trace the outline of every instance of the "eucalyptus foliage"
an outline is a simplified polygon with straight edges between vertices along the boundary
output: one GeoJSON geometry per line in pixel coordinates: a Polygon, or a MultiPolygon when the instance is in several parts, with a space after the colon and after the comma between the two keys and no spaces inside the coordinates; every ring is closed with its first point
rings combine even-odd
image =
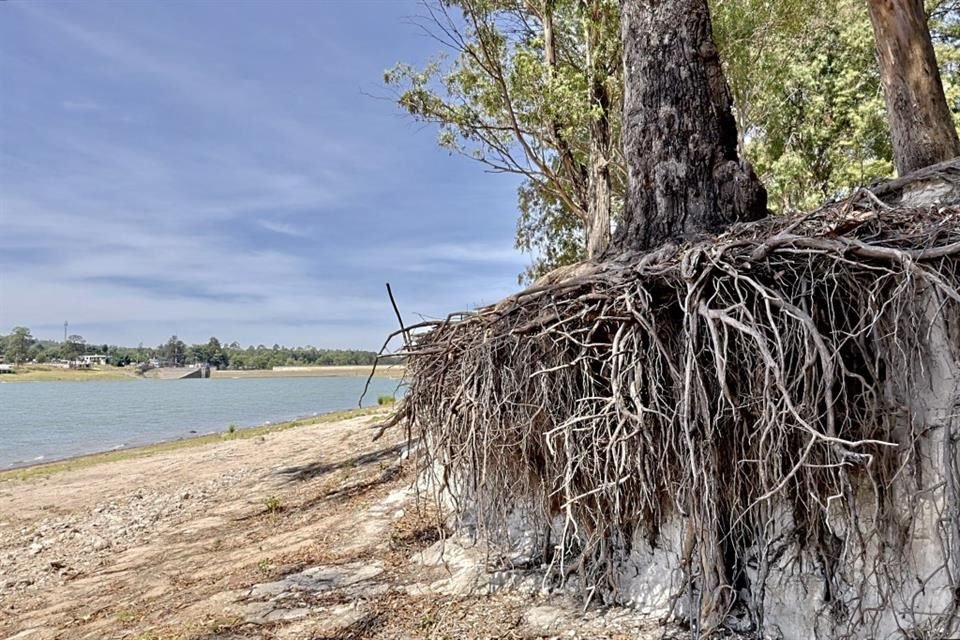
{"type": "MultiPolygon", "coordinates": [[[[588,160],[591,124],[601,117],[590,100],[586,44],[590,0],[428,0],[421,25],[438,40],[439,55],[422,69],[402,63],[385,72],[385,82],[396,90],[398,103],[416,119],[438,125],[440,146],[475,159],[492,171],[520,175],[516,247],[532,255],[532,264],[522,278],[528,280],[554,267],[583,259],[587,204],[586,167],[588,160]],[[552,25],[553,55],[545,45],[544,25],[552,25]]],[[[892,153],[869,16],[863,0],[711,0],[713,26],[733,98],[742,151],[765,183],[774,212],[809,208],[893,173],[892,153]]],[[[960,127],[960,0],[936,0],[926,2],[948,102],[960,127]]],[[[615,152],[611,157],[614,219],[621,211],[625,180],[619,142],[623,68],[619,61],[619,24],[614,20],[605,22],[600,37],[609,58],[605,83],[612,100],[608,119],[615,152]]],[[[615,0],[591,0],[615,12],[615,0]]]]}
{"type": "Polygon", "coordinates": [[[807,2],[769,2],[757,0],[728,0],[715,3],[715,33],[727,64],[727,73],[735,100],[744,151],[768,188],[771,208],[777,211],[806,209],[893,172],[883,96],[874,57],[873,33],[863,0],[814,0],[807,2]]]}

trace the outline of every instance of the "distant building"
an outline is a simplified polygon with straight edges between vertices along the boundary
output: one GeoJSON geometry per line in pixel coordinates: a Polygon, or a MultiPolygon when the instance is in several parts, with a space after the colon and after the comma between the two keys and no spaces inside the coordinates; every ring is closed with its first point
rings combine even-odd
{"type": "Polygon", "coordinates": [[[10,374],[15,373],[13,366],[8,364],[0,364],[0,374],[5,374],[9,373],[10,374]]]}
{"type": "Polygon", "coordinates": [[[77,363],[83,364],[88,366],[93,365],[107,365],[108,355],[97,355],[85,355],[79,356],[76,360],[77,363]]]}

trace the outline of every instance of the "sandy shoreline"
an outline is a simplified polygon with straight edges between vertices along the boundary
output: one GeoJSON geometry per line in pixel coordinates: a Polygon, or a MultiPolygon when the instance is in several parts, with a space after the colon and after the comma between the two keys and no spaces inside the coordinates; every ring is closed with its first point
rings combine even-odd
{"type": "Polygon", "coordinates": [[[657,625],[625,609],[596,609],[583,614],[581,604],[568,595],[543,592],[537,572],[491,569],[486,551],[455,538],[441,539],[443,525],[430,501],[418,503],[412,488],[417,461],[401,429],[392,429],[376,442],[371,439],[388,411],[378,410],[370,414],[331,418],[249,437],[224,439],[15,479],[6,473],[0,487],[0,637],[19,640],[88,639],[187,640],[298,640],[304,638],[484,638],[489,637],[654,638],[657,625]]]}
{"type": "MultiPolygon", "coordinates": [[[[399,472],[382,477],[384,466],[395,463],[403,445],[396,440],[371,447],[372,426],[385,416],[383,411],[286,429],[170,450],[148,451],[137,457],[107,461],[20,479],[0,480],[0,605],[0,637],[37,638],[201,637],[211,618],[222,615],[223,605],[215,597],[235,586],[268,578],[301,559],[319,560],[325,551],[315,543],[318,538],[351,533],[336,530],[345,520],[320,525],[325,510],[307,503],[357,483],[370,482],[369,491],[358,491],[357,499],[400,488],[399,472]],[[351,462],[364,451],[372,455],[367,463],[351,462]]],[[[333,501],[328,508],[358,510],[360,505],[333,501]]]]}
{"type": "Polygon", "coordinates": [[[349,418],[377,414],[383,409],[371,408],[341,410],[319,415],[304,416],[272,424],[237,428],[233,433],[225,430],[200,433],[154,442],[48,459],[13,464],[0,470],[0,482],[9,479],[22,479],[30,476],[51,474],[101,463],[146,456],[161,452],[214,443],[226,440],[256,437],[305,425],[342,420],[349,418]]]}
{"type": "MultiPolygon", "coordinates": [[[[319,367],[308,367],[277,370],[233,370],[213,371],[211,375],[214,378],[249,378],[272,377],[324,377],[347,376],[369,376],[372,370],[372,366],[323,366],[319,367]]],[[[406,374],[406,368],[402,365],[381,365],[376,368],[375,376],[400,379],[406,374]]]]}

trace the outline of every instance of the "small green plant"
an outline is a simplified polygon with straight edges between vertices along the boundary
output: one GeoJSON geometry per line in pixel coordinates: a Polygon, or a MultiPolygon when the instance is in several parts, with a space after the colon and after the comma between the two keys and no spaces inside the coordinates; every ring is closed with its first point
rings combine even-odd
{"type": "Polygon", "coordinates": [[[377,401],[379,406],[386,406],[391,405],[395,403],[395,397],[388,395],[380,395],[377,401]]]}
{"type": "Polygon", "coordinates": [[[437,621],[435,617],[430,612],[421,618],[420,622],[419,627],[421,631],[426,631],[430,629],[435,625],[437,621]]]}
{"type": "Polygon", "coordinates": [[[128,609],[122,609],[117,612],[116,617],[117,621],[123,624],[128,624],[138,620],[143,617],[135,611],[128,609]]]}
{"type": "Polygon", "coordinates": [[[235,434],[237,431],[237,427],[236,425],[231,423],[228,427],[227,432],[229,434],[235,434]]]}
{"type": "Polygon", "coordinates": [[[259,561],[257,565],[257,570],[264,574],[267,574],[271,572],[273,568],[273,563],[268,559],[264,559],[259,561]]]}
{"type": "Polygon", "coordinates": [[[233,616],[229,617],[218,617],[213,619],[206,623],[206,626],[209,631],[213,633],[218,634],[235,629],[243,622],[243,619],[237,616],[233,616]]]}
{"type": "Polygon", "coordinates": [[[264,506],[267,512],[269,512],[272,516],[277,514],[282,508],[280,500],[276,496],[272,495],[267,497],[264,501],[264,506]]]}

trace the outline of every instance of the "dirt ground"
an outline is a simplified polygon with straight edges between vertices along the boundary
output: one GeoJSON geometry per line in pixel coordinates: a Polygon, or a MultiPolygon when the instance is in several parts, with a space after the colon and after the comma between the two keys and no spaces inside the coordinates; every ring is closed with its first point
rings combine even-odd
{"type": "Polygon", "coordinates": [[[297,638],[406,638],[659,637],[656,625],[619,608],[584,612],[569,596],[547,594],[535,573],[490,570],[478,549],[442,537],[435,512],[418,503],[411,488],[415,464],[399,431],[372,443],[374,425],[384,417],[369,415],[292,429],[243,440],[231,440],[63,472],[51,476],[0,482],[0,637],[23,639],[72,638],[186,639],[297,638]]]}

